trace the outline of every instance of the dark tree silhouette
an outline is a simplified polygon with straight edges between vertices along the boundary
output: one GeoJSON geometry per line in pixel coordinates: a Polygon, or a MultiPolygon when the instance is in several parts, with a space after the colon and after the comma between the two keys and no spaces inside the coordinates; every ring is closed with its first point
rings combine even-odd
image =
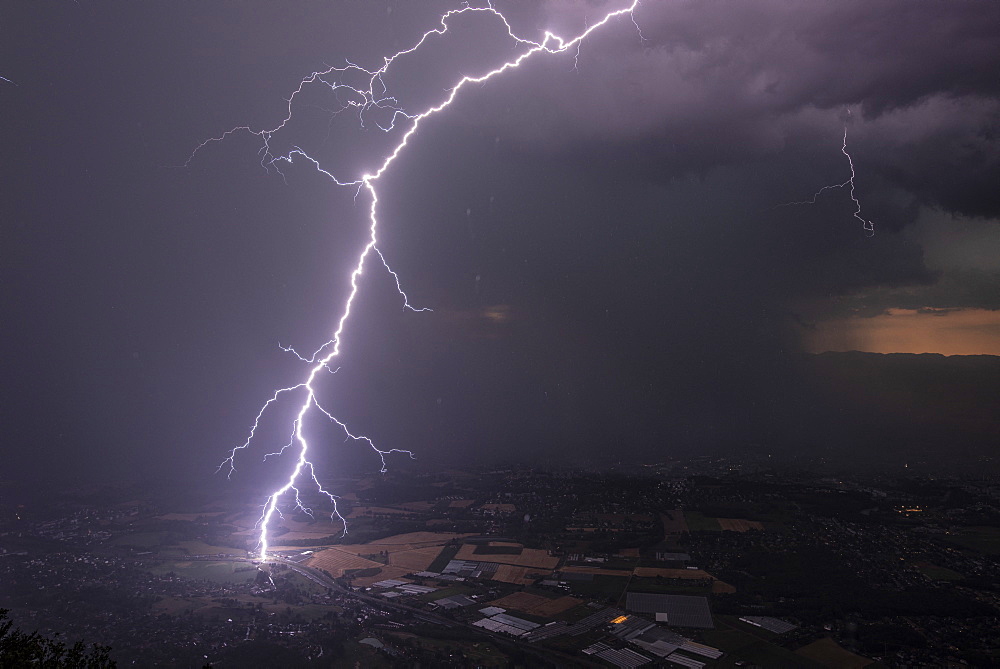
{"type": "Polygon", "coordinates": [[[110,647],[93,644],[89,645],[79,641],[72,645],[44,637],[36,631],[29,634],[13,627],[13,622],[8,619],[8,610],[0,608],[0,666],[11,669],[18,669],[25,667],[48,669],[72,668],[77,669],[113,669],[117,665],[109,656],[110,647]]]}

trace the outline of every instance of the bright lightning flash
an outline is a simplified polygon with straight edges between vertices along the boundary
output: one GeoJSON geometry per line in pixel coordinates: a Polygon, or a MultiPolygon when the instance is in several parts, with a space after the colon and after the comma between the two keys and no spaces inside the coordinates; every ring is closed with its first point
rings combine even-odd
{"type": "MultiPolygon", "coordinates": [[[[799,205],[815,204],[820,195],[829,190],[849,187],[850,198],[855,206],[853,217],[862,223],[864,229],[874,235],[874,223],[861,216],[861,205],[855,194],[855,167],[852,157],[847,149],[848,125],[845,121],[841,151],[847,159],[850,170],[850,177],[842,183],[828,185],[824,186],[814,193],[812,197],[808,200],[783,203],[776,207],[781,207],[799,205]]],[[[848,108],[847,113],[849,118],[851,113],[848,108]]]]}
{"type": "Polygon", "coordinates": [[[330,363],[341,354],[341,337],[347,324],[358,293],[358,280],[373,254],[393,277],[405,308],[414,311],[427,311],[411,306],[398,278],[377,246],[378,204],[377,183],[413,138],[423,121],[447,108],[468,84],[480,84],[517,67],[537,53],[558,54],[578,47],[591,33],[618,17],[629,16],[638,31],[634,14],[639,2],[635,0],[627,6],[611,12],[569,40],[546,30],[539,42],[516,36],[505,16],[491,5],[480,7],[467,6],[444,13],[440,19],[440,27],[429,30],[411,47],[385,58],[381,68],[370,70],[347,61],[347,65],[313,73],[302,79],[289,98],[287,116],[272,130],[255,130],[247,126],[236,127],[202,143],[194,150],[185,165],[205,146],[239,132],[253,134],[261,139],[262,165],[281,174],[281,165],[302,157],[337,185],[356,188],[356,198],[365,190],[370,198],[368,240],[359,253],[350,278],[350,289],[332,337],[308,357],[301,355],[289,347],[282,347],[311,366],[305,380],[294,386],[278,389],[259,411],[246,441],[233,449],[219,467],[232,475],[239,452],[250,447],[265,412],[279,402],[296,397],[301,402],[292,425],[289,442],[276,453],[268,453],[265,457],[281,455],[288,449],[297,449],[297,458],[283,485],[267,495],[258,524],[259,534],[257,549],[261,560],[267,560],[270,547],[268,531],[275,514],[281,515],[279,505],[283,503],[312,516],[300,497],[299,486],[308,485],[328,499],[332,507],[331,518],[346,524],[337,507],[337,496],[323,488],[308,457],[310,445],[304,432],[305,420],[316,411],[338,425],[349,439],[366,443],[381,458],[382,472],[386,471],[386,456],[393,453],[414,454],[402,449],[380,449],[367,437],[353,432],[319,402],[314,383],[322,370],[336,371],[330,363]],[[418,113],[407,113],[388,92],[383,77],[395,61],[415,52],[431,39],[448,33],[450,19],[469,13],[483,13],[499,21],[519,52],[516,57],[483,74],[462,77],[449,89],[441,102],[418,113]],[[342,179],[298,147],[278,156],[271,153],[271,137],[291,121],[294,101],[308,85],[323,85],[336,95],[348,98],[334,114],[351,109],[357,114],[362,128],[372,110],[379,110],[382,116],[389,112],[390,123],[375,125],[385,132],[395,131],[397,122],[401,124],[399,140],[374,171],[342,179]],[[368,87],[357,88],[337,80],[348,75],[364,75],[368,87]]]}

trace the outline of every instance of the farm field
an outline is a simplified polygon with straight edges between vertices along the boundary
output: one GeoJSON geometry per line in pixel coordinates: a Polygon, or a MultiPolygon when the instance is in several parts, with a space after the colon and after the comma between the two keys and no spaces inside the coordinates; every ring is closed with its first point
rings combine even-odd
{"type": "Polygon", "coordinates": [[[389,557],[389,563],[391,566],[409,569],[410,572],[422,571],[426,571],[440,553],[442,549],[438,546],[431,546],[429,547],[390,552],[389,557]]]}
{"type": "Polygon", "coordinates": [[[142,532],[126,535],[114,537],[109,543],[120,546],[131,546],[148,549],[155,548],[164,544],[168,537],[169,533],[164,531],[156,532],[142,532]]]}
{"type": "Polygon", "coordinates": [[[516,509],[515,505],[507,503],[488,503],[481,506],[482,510],[491,511],[497,513],[513,513],[516,509]]]}
{"type": "MultiPolygon", "coordinates": [[[[521,585],[528,585],[534,582],[540,573],[537,568],[512,565],[504,564],[500,564],[492,578],[492,580],[521,585]]],[[[551,572],[542,572],[545,576],[551,572]]]]}
{"type": "Polygon", "coordinates": [[[833,639],[823,638],[796,650],[796,654],[814,661],[826,667],[837,667],[845,669],[860,669],[874,663],[873,660],[855,654],[839,646],[833,639]]]}
{"type": "Polygon", "coordinates": [[[355,506],[347,516],[348,519],[368,516],[391,515],[408,516],[413,515],[415,511],[400,508],[390,507],[366,506],[355,506]]]}
{"type": "Polygon", "coordinates": [[[383,579],[399,577],[413,572],[427,570],[440,554],[443,546],[450,541],[467,536],[450,533],[412,532],[383,538],[370,543],[335,546],[317,552],[305,561],[308,566],[327,570],[335,577],[343,576],[347,570],[366,569],[379,569],[377,575],[356,577],[353,582],[356,586],[366,586],[383,579]],[[361,556],[371,556],[385,553],[387,564],[361,556]]]}
{"type": "Polygon", "coordinates": [[[573,593],[589,597],[606,598],[612,597],[617,598],[623,594],[629,582],[628,576],[606,575],[595,575],[591,581],[571,581],[570,586],[573,593]]]}
{"type": "Polygon", "coordinates": [[[406,502],[398,504],[398,507],[410,511],[421,512],[428,511],[434,507],[436,503],[432,501],[417,501],[413,502],[406,502]]]}
{"type": "Polygon", "coordinates": [[[721,526],[716,518],[709,517],[697,512],[691,511],[685,512],[685,518],[689,531],[721,531],[721,526]]]}
{"type": "Polygon", "coordinates": [[[725,518],[716,518],[717,521],[722,530],[726,530],[740,532],[745,532],[751,530],[764,530],[763,524],[757,521],[752,521],[743,519],[725,518]]]}
{"type": "Polygon", "coordinates": [[[677,534],[682,534],[688,532],[688,526],[686,521],[684,512],[681,510],[672,510],[661,513],[660,517],[664,530],[666,536],[677,534]]]}
{"type": "Polygon", "coordinates": [[[963,575],[953,570],[935,565],[927,562],[919,562],[914,565],[917,570],[929,579],[939,581],[958,581],[964,579],[963,575]]]}
{"type": "Polygon", "coordinates": [[[663,568],[638,567],[633,570],[633,574],[638,577],[649,578],[654,578],[658,577],[672,579],[708,579],[715,580],[712,575],[702,570],[663,568]]]}
{"type": "Polygon", "coordinates": [[[962,528],[957,532],[942,537],[947,541],[967,549],[990,555],[1000,555],[1000,528],[985,526],[971,526],[962,528]]]}
{"type": "Polygon", "coordinates": [[[357,569],[382,568],[382,564],[336,548],[329,548],[317,552],[304,562],[307,566],[327,571],[335,578],[344,575],[345,571],[357,569]]]}
{"type": "Polygon", "coordinates": [[[606,569],[599,567],[567,566],[560,569],[561,573],[562,572],[608,576],[628,577],[632,575],[632,570],[606,569]]]}
{"type": "Polygon", "coordinates": [[[442,545],[452,540],[468,537],[473,535],[469,533],[461,534],[442,532],[425,532],[413,532],[396,535],[380,539],[374,543],[386,545],[405,545],[411,548],[434,545],[442,545]]]}
{"type": "Polygon", "coordinates": [[[490,605],[511,609],[542,617],[552,617],[583,603],[583,600],[568,596],[564,596],[553,599],[525,592],[516,592],[491,602],[490,605]]]}
{"type": "Polygon", "coordinates": [[[715,594],[731,594],[737,592],[736,587],[728,583],[718,580],[713,580],[712,585],[711,592],[715,594]]]}
{"type": "Polygon", "coordinates": [[[245,556],[247,550],[230,546],[212,545],[196,540],[185,540],[176,543],[161,547],[160,554],[179,553],[185,555],[213,555],[220,554],[245,556]]]}
{"type": "MultiPolygon", "coordinates": [[[[559,558],[550,556],[546,550],[540,549],[525,549],[521,550],[520,554],[513,554],[501,553],[489,555],[488,561],[505,564],[551,570],[559,563],[559,558]]],[[[463,544],[455,559],[475,561],[484,561],[484,555],[475,553],[477,546],[473,544],[463,544]]]]}
{"type": "MultiPolygon", "coordinates": [[[[289,517],[284,518],[274,524],[273,529],[283,528],[288,531],[281,533],[273,531],[271,536],[274,543],[282,542],[315,541],[329,537],[340,536],[344,530],[343,523],[331,521],[328,517],[319,516],[316,520],[308,522],[301,522],[289,517]]],[[[232,537],[243,537],[249,540],[255,539],[259,533],[257,525],[260,519],[259,514],[240,514],[228,521],[240,529],[233,533],[232,537]]]]}
{"type": "Polygon", "coordinates": [[[193,522],[202,518],[217,517],[225,514],[225,511],[217,511],[213,512],[191,513],[169,513],[154,517],[157,519],[162,520],[172,520],[189,521],[193,522]]]}
{"type": "Polygon", "coordinates": [[[189,561],[179,560],[177,561],[166,561],[146,566],[146,570],[157,575],[161,575],[173,572],[183,578],[190,579],[206,580],[223,583],[245,582],[256,577],[256,569],[245,562],[237,561],[189,561]]]}
{"type": "Polygon", "coordinates": [[[721,660],[718,666],[723,667],[735,666],[735,661],[750,662],[763,667],[783,667],[791,669],[821,669],[825,667],[835,667],[841,665],[824,665],[804,656],[796,654],[758,637],[733,629],[716,629],[702,632],[702,641],[728,653],[721,660]]]}
{"type": "Polygon", "coordinates": [[[425,532],[413,532],[383,538],[361,544],[345,544],[336,547],[340,550],[362,555],[385,552],[391,555],[397,552],[417,550],[443,546],[451,540],[463,538],[471,535],[464,534],[425,532]]]}

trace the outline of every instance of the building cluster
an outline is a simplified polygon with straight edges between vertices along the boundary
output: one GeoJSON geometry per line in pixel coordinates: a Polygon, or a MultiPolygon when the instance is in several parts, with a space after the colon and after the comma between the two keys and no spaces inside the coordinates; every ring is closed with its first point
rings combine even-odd
{"type": "Polygon", "coordinates": [[[437,666],[502,665],[509,658],[558,664],[567,657],[622,667],[650,665],[708,667],[754,662],[792,665],[823,655],[844,663],[882,662],[886,666],[982,665],[1000,659],[995,631],[1000,623],[1000,508],[992,481],[870,477],[773,471],[750,462],[701,459],[685,464],[662,464],[644,473],[556,472],[519,468],[470,474],[452,482],[438,475],[423,490],[443,490],[439,496],[396,502],[381,500],[362,484],[344,505],[363,541],[352,545],[349,537],[308,546],[308,522],[286,522],[279,562],[260,565],[234,547],[253,531],[238,524],[254,515],[241,508],[200,514],[166,514],[145,502],[61,509],[45,517],[6,512],[0,525],[0,581],[9,584],[0,607],[11,608],[20,627],[111,645],[120,659],[148,664],[232,662],[249,643],[263,641],[303,659],[381,654],[391,662],[419,662],[437,666]]]}

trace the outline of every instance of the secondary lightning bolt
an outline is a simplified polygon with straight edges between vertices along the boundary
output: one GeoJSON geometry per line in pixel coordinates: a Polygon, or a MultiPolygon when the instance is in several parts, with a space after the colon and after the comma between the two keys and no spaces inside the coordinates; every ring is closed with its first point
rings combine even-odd
{"type": "Polygon", "coordinates": [[[379,200],[375,185],[405,149],[423,121],[449,107],[462,89],[471,84],[480,84],[519,66],[526,60],[539,53],[558,54],[576,48],[591,34],[617,17],[628,16],[638,31],[634,13],[640,2],[633,0],[629,5],[610,12],[576,36],[568,39],[546,30],[540,42],[517,36],[505,16],[491,5],[480,7],[466,6],[446,12],[440,18],[440,26],[424,33],[414,45],[384,59],[381,67],[372,71],[348,61],[345,67],[334,67],[306,76],[288,98],[287,115],[277,126],[268,130],[255,130],[247,126],[236,127],[197,146],[184,165],[189,165],[199,151],[211,143],[221,141],[238,132],[253,134],[261,139],[261,164],[267,169],[273,168],[281,175],[281,166],[298,158],[306,160],[336,185],[356,188],[355,199],[366,191],[370,197],[368,240],[360,252],[350,277],[350,290],[333,334],[330,339],[309,356],[301,355],[290,347],[281,347],[312,366],[305,380],[299,384],[276,390],[260,409],[245,442],[231,450],[219,467],[232,475],[239,452],[250,447],[265,412],[287,396],[299,396],[301,403],[292,424],[289,442],[275,453],[266,454],[264,458],[280,455],[297,444],[298,457],[284,484],[269,494],[262,508],[257,549],[262,561],[267,559],[269,548],[268,528],[284,498],[291,495],[293,508],[312,515],[312,511],[302,503],[298,485],[310,485],[329,500],[332,506],[331,518],[346,524],[337,507],[338,496],[324,489],[308,456],[310,446],[303,429],[307,416],[315,411],[338,425],[349,439],[366,443],[381,458],[382,472],[386,471],[386,456],[396,453],[414,454],[402,449],[380,449],[368,437],[355,433],[319,403],[313,383],[322,370],[336,371],[329,363],[341,354],[341,337],[348,322],[358,294],[358,280],[373,253],[394,280],[405,308],[417,312],[429,309],[412,307],[397,274],[391,268],[377,245],[377,207],[379,200]],[[430,39],[448,33],[451,18],[472,12],[487,14],[500,21],[506,33],[521,51],[516,57],[481,75],[461,77],[448,91],[442,102],[416,114],[409,113],[388,92],[383,77],[396,60],[416,51],[430,39]],[[341,179],[298,146],[282,155],[273,155],[271,147],[271,138],[292,120],[294,100],[311,84],[326,85],[340,102],[340,109],[330,110],[334,116],[348,110],[356,113],[362,128],[373,111],[388,112],[388,122],[373,120],[372,124],[387,133],[396,130],[397,123],[407,126],[394,148],[386,153],[380,166],[374,171],[341,179]],[[367,77],[367,88],[357,88],[336,79],[349,74],[367,77]]]}
{"type": "MultiPolygon", "coordinates": [[[[849,178],[843,182],[824,186],[814,193],[809,200],[782,203],[775,207],[780,207],[800,205],[815,204],[820,195],[829,190],[848,187],[850,198],[856,207],[852,216],[862,223],[863,229],[874,235],[874,223],[861,216],[861,205],[855,193],[855,180],[856,174],[853,160],[847,148],[848,124],[845,120],[841,150],[847,159],[850,172],[849,178]]],[[[848,108],[847,113],[849,118],[851,113],[848,108]]]]}

